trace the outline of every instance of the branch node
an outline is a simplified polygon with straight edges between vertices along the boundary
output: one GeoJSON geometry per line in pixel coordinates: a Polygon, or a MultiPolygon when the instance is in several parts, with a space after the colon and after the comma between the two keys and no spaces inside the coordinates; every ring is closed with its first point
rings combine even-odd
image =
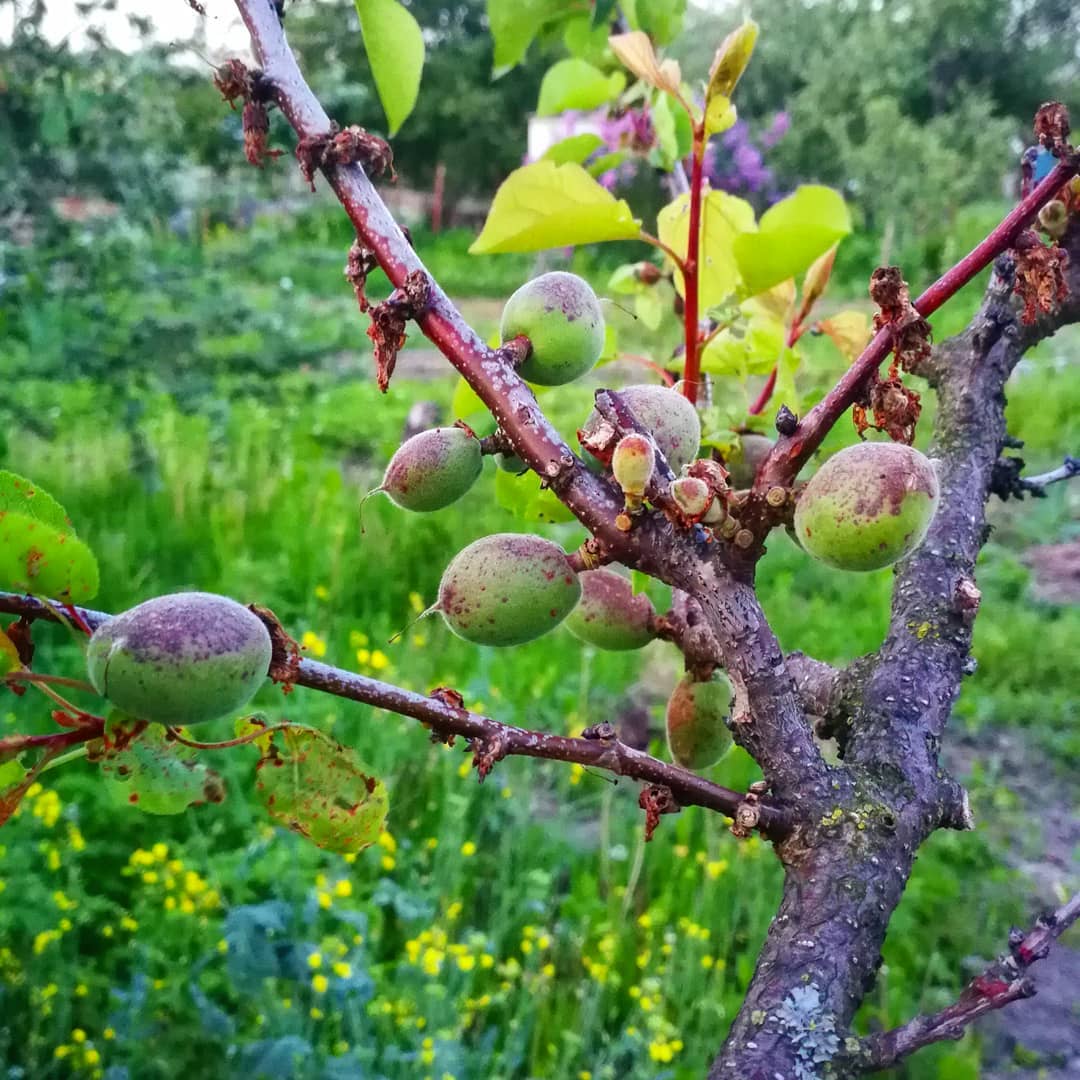
{"type": "Polygon", "coordinates": [[[581,737],[586,740],[609,741],[615,739],[617,736],[616,728],[609,722],[605,721],[585,728],[582,733],[581,737]]]}

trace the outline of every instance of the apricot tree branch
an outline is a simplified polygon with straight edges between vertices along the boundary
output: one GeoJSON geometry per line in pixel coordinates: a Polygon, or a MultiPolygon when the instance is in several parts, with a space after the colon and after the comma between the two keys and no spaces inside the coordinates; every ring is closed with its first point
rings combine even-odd
{"type": "MultiPolygon", "coordinates": [[[[465,709],[452,692],[445,691],[424,695],[313,660],[302,659],[289,669],[287,682],[417,719],[445,741],[459,735],[468,740],[477,757],[490,754],[495,760],[514,755],[565,761],[603,770],[636,781],[669,789],[680,806],[698,805],[734,819],[746,797],[673,764],[669,764],[630,747],[615,737],[573,738],[508,725],[465,709]]],[[[0,591],[0,612],[15,614],[29,620],[58,621],[54,606],[28,596],[0,591]]],[[[786,812],[764,800],[757,803],[761,810],[757,827],[765,836],[775,840],[787,834],[789,823],[786,812]]],[[[91,630],[110,619],[110,614],[77,607],[78,614],[91,630]]],[[[66,737],[65,745],[83,740],[74,735],[66,737]]],[[[52,737],[33,736],[24,738],[40,740],[52,737]]]]}
{"type": "Polygon", "coordinates": [[[1022,486],[1034,494],[1041,494],[1047,486],[1080,475],[1080,457],[1066,456],[1062,465],[1055,469],[1042,474],[1021,479],[1022,486]]]}
{"type": "Polygon", "coordinates": [[[1053,942],[1080,917],[1080,892],[1054,912],[1040,917],[1027,933],[1014,929],[1009,935],[1009,953],[1000,957],[969,983],[955,1003],[931,1016],[917,1016],[900,1027],[862,1039],[852,1058],[863,1072],[889,1068],[916,1051],[937,1041],[960,1038],[971,1023],[984,1014],[1035,994],[1036,986],[1026,973],[1031,966],[1048,955],[1053,942]]]}
{"type": "MultiPolygon", "coordinates": [[[[828,394],[804,416],[792,434],[781,436],[757,473],[754,490],[763,493],[773,486],[790,484],[837,421],[856,400],[866,383],[892,349],[894,332],[887,326],[880,330],[828,394]]],[[[914,303],[915,309],[925,317],[933,313],[973,278],[1013,245],[1021,232],[1030,226],[1043,206],[1054,198],[1064,184],[1080,171],[1080,154],[1062,161],[967,255],[929,287],[914,303]]]]}

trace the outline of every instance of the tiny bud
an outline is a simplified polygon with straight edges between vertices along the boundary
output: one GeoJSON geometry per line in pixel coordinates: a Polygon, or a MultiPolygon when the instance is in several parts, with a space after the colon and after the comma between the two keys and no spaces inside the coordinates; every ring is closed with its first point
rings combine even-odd
{"type": "Polygon", "coordinates": [[[632,433],[620,439],[612,455],[612,470],[616,479],[628,501],[632,499],[639,500],[644,494],[655,465],[655,454],[652,442],[642,434],[632,433]]]}
{"type": "Polygon", "coordinates": [[[798,416],[790,410],[788,406],[785,404],[780,406],[775,419],[775,427],[778,433],[785,436],[790,436],[794,433],[798,425],[798,416]]]}
{"type": "Polygon", "coordinates": [[[629,532],[632,527],[632,520],[628,514],[624,513],[621,513],[615,517],[615,524],[616,528],[623,532],[629,532]]]}
{"type": "Polygon", "coordinates": [[[722,499],[718,498],[714,498],[708,507],[702,518],[703,522],[708,525],[718,525],[724,521],[727,516],[727,510],[726,505],[722,499]]]}
{"type": "Polygon", "coordinates": [[[747,549],[754,543],[754,535],[749,529],[739,529],[734,538],[735,545],[743,549],[747,549]]]}
{"type": "Polygon", "coordinates": [[[636,273],[638,280],[645,284],[650,285],[654,284],[661,279],[661,270],[653,263],[648,261],[644,261],[637,264],[636,273]]]}
{"type": "Polygon", "coordinates": [[[788,493],[786,489],[780,486],[771,487],[766,496],[766,501],[770,507],[777,508],[783,506],[787,499],[788,493]]]}
{"type": "Polygon", "coordinates": [[[1054,240],[1060,240],[1068,227],[1068,209],[1064,203],[1056,199],[1047,203],[1039,212],[1038,219],[1040,227],[1054,240]]]}
{"type": "Polygon", "coordinates": [[[689,519],[700,519],[710,505],[710,492],[708,486],[703,480],[693,477],[683,477],[673,481],[670,488],[672,497],[682,514],[689,519]]]}

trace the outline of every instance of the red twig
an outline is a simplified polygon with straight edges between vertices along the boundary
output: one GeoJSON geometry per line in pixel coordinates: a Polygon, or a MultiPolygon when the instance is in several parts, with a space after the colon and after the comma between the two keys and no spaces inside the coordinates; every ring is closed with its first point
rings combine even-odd
{"type": "MultiPolygon", "coordinates": [[[[504,724],[456,705],[447,694],[428,696],[306,658],[297,664],[293,684],[367,704],[418,720],[446,741],[460,735],[470,741],[505,747],[505,754],[559,760],[600,769],[632,779],[669,788],[681,806],[699,805],[733,818],[746,798],[743,794],[723,787],[678,766],[663,762],[614,739],[593,739],[565,737],[504,724]]],[[[101,735],[104,724],[48,736],[13,736],[0,744],[15,749],[14,739],[19,739],[18,749],[40,746],[62,748],[101,735]]],[[[29,596],[0,592],[0,612],[19,614],[28,619],[60,621],[50,604],[29,596]]],[[[787,813],[774,806],[763,805],[759,830],[771,839],[785,836],[790,825],[787,813]]],[[[108,613],[79,608],[79,615],[91,629],[110,619],[108,613]]]]}
{"type": "Polygon", "coordinates": [[[703,161],[705,145],[705,133],[703,121],[694,125],[689,215],[689,228],[686,259],[683,265],[685,345],[684,392],[689,401],[696,403],[700,376],[699,319],[699,288],[701,211],[703,180],[703,161]]]}
{"type": "Polygon", "coordinates": [[[1047,955],[1054,940],[1080,917],[1080,892],[1054,912],[1038,920],[1027,934],[1015,929],[1010,933],[1008,954],[1000,958],[969,983],[955,1003],[931,1016],[920,1016],[893,1030],[870,1036],[862,1041],[858,1062],[865,1071],[888,1068],[912,1053],[936,1041],[960,1038],[968,1026],[981,1015],[1035,994],[1036,988],[1026,974],[1030,966],[1047,955]]]}
{"type": "Polygon", "coordinates": [[[767,379],[758,396],[748,409],[749,415],[759,415],[764,409],[771,398],[775,388],[778,372],[778,366],[774,366],[767,379]]]}
{"type": "MultiPolygon", "coordinates": [[[[789,484],[820,444],[836,422],[858,397],[867,380],[891,351],[893,341],[891,328],[886,327],[879,331],[834,387],[802,420],[792,435],[781,437],[758,472],[754,490],[765,491],[773,486],[789,484]]],[[[1080,170],[1080,157],[1060,162],[1036,188],[1012,210],[992,232],[966,256],[927,289],[913,304],[923,317],[932,314],[999,255],[1011,247],[1020,233],[1031,224],[1042,207],[1053,198],[1065,183],[1080,170]]]]}

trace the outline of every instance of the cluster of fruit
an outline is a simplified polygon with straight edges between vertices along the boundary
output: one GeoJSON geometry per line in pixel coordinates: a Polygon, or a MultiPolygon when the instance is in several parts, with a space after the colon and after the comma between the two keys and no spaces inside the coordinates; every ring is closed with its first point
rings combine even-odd
{"type": "MultiPolygon", "coordinates": [[[[91,681],[115,706],[140,718],[172,724],[189,724],[222,716],[247,704],[266,675],[271,641],[261,621],[247,609],[225,598],[192,592],[154,599],[108,622],[93,635],[88,656],[91,681]]],[[[642,648],[656,637],[656,613],[647,594],[634,592],[630,580],[611,568],[577,571],[560,546],[538,535],[503,533],[482,537],[457,554],[442,574],[437,601],[425,614],[439,612],[453,633],[480,646],[512,646],[532,641],[563,623],[582,641],[601,649],[621,650],[642,648]]],[[[924,538],[937,505],[938,485],[932,464],[913,448],[893,443],[862,443],[834,455],[798,494],[794,515],[796,538],[809,554],[837,568],[864,571],[887,566],[913,551],[924,538]]],[[[677,475],[666,488],[676,521],[685,527],[704,525],[730,534],[728,471],[710,458],[698,460],[702,430],[696,408],[675,388],[641,384],[621,390],[620,399],[642,430],[623,434],[595,408],[578,433],[596,468],[609,471],[625,496],[625,528],[643,508],[655,475],[657,451],[677,475]]],[[[530,346],[519,369],[522,377],[542,385],[564,384],[589,372],[601,356],[605,319],[588,283],[570,273],[543,274],[514,293],[504,310],[501,332],[504,343],[524,335],[530,346]]],[[[482,443],[468,427],[433,428],[408,439],[393,456],[378,489],[404,510],[430,512],[451,505],[468,491],[482,471],[482,443]]],[[[668,740],[674,759],[694,769],[710,766],[731,743],[725,721],[732,689],[722,672],[703,682],[686,676],[674,690],[667,708],[668,740]]],[[[761,436],[747,436],[732,481],[748,486],[771,444],[761,436]]],[[[514,454],[502,453],[499,467],[519,473],[525,466],[514,454]]]]}

